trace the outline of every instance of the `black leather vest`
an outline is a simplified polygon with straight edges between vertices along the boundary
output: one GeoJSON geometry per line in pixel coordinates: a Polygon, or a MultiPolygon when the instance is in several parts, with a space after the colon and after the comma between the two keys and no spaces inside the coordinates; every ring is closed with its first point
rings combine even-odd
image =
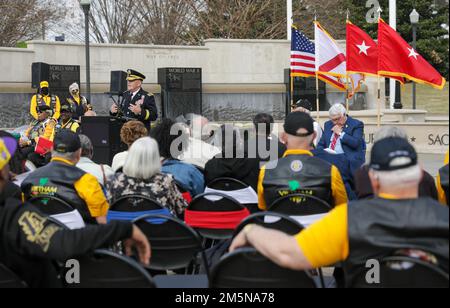
{"type": "Polygon", "coordinates": [[[363,200],[348,204],[349,257],[344,263],[344,269],[347,287],[351,285],[358,274],[366,275],[367,271],[365,267],[368,260],[373,259],[380,260],[393,254],[399,249],[418,249],[434,254],[440,262],[440,266],[448,269],[449,241],[449,208],[443,206],[436,201],[428,197],[411,200],[390,200],[377,198],[372,200],[363,200]]]}
{"type": "Polygon", "coordinates": [[[439,172],[442,189],[444,190],[446,197],[447,205],[449,205],[449,166],[447,163],[447,165],[440,169],[439,172]]]}
{"type": "Polygon", "coordinates": [[[21,187],[27,199],[30,199],[34,197],[50,195],[62,199],[79,211],[83,219],[87,223],[95,223],[95,219],[91,215],[86,203],[78,194],[73,184],[87,173],[78,168],[61,162],[54,161],[46,166],[39,169],[30,174],[30,176],[24,180],[21,187]]]}
{"type": "Polygon", "coordinates": [[[288,194],[293,194],[297,193],[315,196],[327,202],[334,207],[334,203],[331,192],[331,182],[332,184],[331,173],[332,165],[322,160],[305,154],[306,155],[289,155],[278,160],[278,165],[273,169],[268,168],[270,164],[266,166],[265,176],[263,182],[265,200],[268,207],[275,201],[288,194]]]}

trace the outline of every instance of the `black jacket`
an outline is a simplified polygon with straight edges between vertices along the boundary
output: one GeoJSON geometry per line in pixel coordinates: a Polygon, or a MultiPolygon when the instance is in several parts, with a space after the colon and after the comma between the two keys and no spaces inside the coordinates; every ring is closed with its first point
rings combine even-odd
{"type": "Polygon", "coordinates": [[[127,222],[113,222],[107,225],[91,226],[78,230],[66,230],[51,222],[31,204],[22,204],[19,200],[11,198],[0,204],[0,261],[25,281],[29,287],[60,287],[61,283],[57,278],[55,269],[52,264],[52,260],[64,261],[71,258],[85,255],[99,248],[105,248],[121,240],[131,237],[132,233],[132,224],[127,222]]]}
{"type": "MultiPolygon", "coordinates": [[[[132,94],[128,91],[123,94],[123,101],[120,107],[119,116],[123,116],[127,118],[132,119],[138,120],[144,123],[148,130],[150,128],[151,122],[157,120],[158,116],[158,112],[156,104],[154,95],[150,94],[142,89],[132,98],[132,94]],[[129,109],[131,105],[134,105],[139,102],[144,97],[144,101],[141,107],[142,111],[140,115],[136,115],[132,112],[129,109]]],[[[118,114],[110,114],[113,116],[118,116],[118,114]]]]}

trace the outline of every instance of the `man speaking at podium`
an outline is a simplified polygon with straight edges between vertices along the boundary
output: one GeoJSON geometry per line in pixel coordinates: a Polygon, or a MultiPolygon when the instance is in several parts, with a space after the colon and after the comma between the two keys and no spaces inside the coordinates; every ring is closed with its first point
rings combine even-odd
{"type": "Polygon", "coordinates": [[[110,114],[113,116],[123,117],[143,122],[147,129],[150,130],[151,121],[156,121],[158,117],[158,114],[154,96],[150,94],[142,89],[142,84],[146,77],[142,74],[134,70],[127,70],[128,91],[123,94],[123,100],[120,106],[113,104],[110,110],[110,114]]]}

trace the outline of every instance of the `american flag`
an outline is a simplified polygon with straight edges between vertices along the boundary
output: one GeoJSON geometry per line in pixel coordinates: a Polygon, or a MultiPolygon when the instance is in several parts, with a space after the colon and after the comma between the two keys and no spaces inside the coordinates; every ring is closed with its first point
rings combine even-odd
{"type": "Polygon", "coordinates": [[[294,27],[292,27],[291,57],[291,76],[300,77],[310,77],[315,76],[315,46],[304,34],[294,27]]]}

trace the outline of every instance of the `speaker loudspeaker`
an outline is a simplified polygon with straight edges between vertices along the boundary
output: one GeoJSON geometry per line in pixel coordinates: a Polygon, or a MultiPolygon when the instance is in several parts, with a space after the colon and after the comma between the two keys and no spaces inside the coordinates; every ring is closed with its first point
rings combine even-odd
{"type": "Polygon", "coordinates": [[[32,63],[32,88],[37,89],[39,88],[41,80],[42,81],[49,81],[50,73],[50,65],[45,63],[39,62],[35,63],[32,63]]]}
{"type": "Polygon", "coordinates": [[[111,71],[111,75],[110,92],[111,94],[120,95],[127,91],[127,73],[122,71],[111,71]]]}

